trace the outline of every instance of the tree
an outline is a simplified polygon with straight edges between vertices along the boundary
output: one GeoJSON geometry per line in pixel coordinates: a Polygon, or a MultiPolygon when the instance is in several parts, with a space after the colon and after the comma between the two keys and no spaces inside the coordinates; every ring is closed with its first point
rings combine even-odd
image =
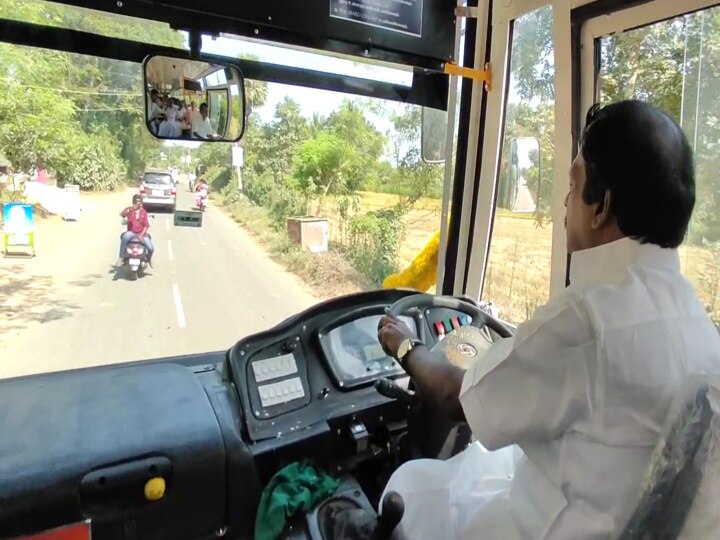
{"type": "Polygon", "coordinates": [[[308,139],[298,147],[294,170],[294,175],[301,188],[312,196],[324,197],[329,194],[349,195],[358,191],[377,170],[378,162],[385,145],[385,137],[366,119],[359,103],[346,99],[338,109],[329,115],[322,130],[312,138],[308,139]]]}
{"type": "MultiPolygon", "coordinates": [[[[87,188],[112,188],[129,175],[133,177],[141,172],[150,156],[158,153],[161,144],[144,129],[144,103],[141,68],[137,64],[41,49],[2,45],[0,49],[0,121],[0,146],[17,169],[27,170],[37,167],[47,167],[55,171],[59,180],[77,182],[87,188]]],[[[74,7],[33,0],[4,0],[0,5],[0,16],[40,24],[65,27],[163,45],[182,47],[183,36],[165,24],[136,20],[74,7]]]]}
{"type": "Polygon", "coordinates": [[[289,97],[285,97],[281,102],[277,104],[272,122],[262,127],[262,139],[257,141],[255,167],[258,174],[270,174],[277,183],[285,177],[292,174],[293,161],[296,151],[301,143],[309,137],[309,128],[307,120],[303,117],[299,104],[289,97]]]}

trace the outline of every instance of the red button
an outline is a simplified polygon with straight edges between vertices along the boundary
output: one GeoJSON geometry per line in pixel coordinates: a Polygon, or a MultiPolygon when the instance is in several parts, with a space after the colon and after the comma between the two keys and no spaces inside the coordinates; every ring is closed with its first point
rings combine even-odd
{"type": "Polygon", "coordinates": [[[458,317],[452,317],[451,320],[451,322],[453,329],[456,329],[460,327],[461,325],[459,320],[458,317]]]}
{"type": "Polygon", "coordinates": [[[444,335],[445,331],[444,326],[442,321],[439,321],[434,323],[435,330],[437,335],[444,335]]]}

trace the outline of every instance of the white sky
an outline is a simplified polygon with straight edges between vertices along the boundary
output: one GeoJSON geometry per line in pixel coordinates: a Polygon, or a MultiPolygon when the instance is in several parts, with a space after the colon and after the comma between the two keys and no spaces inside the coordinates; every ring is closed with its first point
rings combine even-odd
{"type": "MultiPolygon", "coordinates": [[[[212,39],[204,36],[202,50],[207,53],[224,56],[235,57],[243,55],[254,55],[264,62],[363,78],[408,86],[412,83],[412,72],[404,70],[372,65],[361,65],[349,60],[261,43],[223,37],[212,39]]],[[[256,111],[264,122],[271,120],[277,104],[288,95],[298,103],[304,116],[310,118],[316,113],[326,116],[339,107],[343,100],[353,96],[341,93],[297,86],[268,83],[268,98],[266,104],[256,111]]],[[[390,127],[390,123],[383,118],[372,115],[367,115],[381,132],[386,133],[390,127]]],[[[399,107],[393,102],[385,101],[391,107],[399,107]]]]}

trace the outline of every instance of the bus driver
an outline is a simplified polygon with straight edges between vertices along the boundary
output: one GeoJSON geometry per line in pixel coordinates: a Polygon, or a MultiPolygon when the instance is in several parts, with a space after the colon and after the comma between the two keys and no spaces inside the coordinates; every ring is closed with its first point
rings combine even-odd
{"type": "Polygon", "coordinates": [[[720,372],[720,337],[688,280],[682,276],[678,248],[685,237],[695,202],[695,183],[692,151],[682,130],[668,115],[643,102],[631,100],[589,110],[577,157],[570,168],[570,187],[565,201],[567,250],[572,254],[569,286],[517,329],[515,337],[496,342],[479,362],[465,372],[449,363],[437,363],[424,346],[408,347],[414,336],[399,320],[387,316],[379,324],[379,339],[388,355],[410,350],[399,360],[415,382],[419,396],[436,402],[455,418],[468,422],[479,442],[448,461],[414,460],[397,469],[386,488],[401,493],[407,509],[398,530],[400,538],[419,539],[455,538],[491,540],[605,538],[628,520],[670,405],[688,374],[720,372]]]}

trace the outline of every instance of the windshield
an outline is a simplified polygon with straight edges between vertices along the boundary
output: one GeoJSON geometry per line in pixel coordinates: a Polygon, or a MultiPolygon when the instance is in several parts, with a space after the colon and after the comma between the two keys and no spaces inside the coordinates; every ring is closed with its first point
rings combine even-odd
{"type": "MultiPolygon", "coordinates": [[[[339,295],[378,288],[389,274],[405,269],[440,230],[443,166],[425,164],[420,158],[420,108],[395,102],[253,80],[246,80],[247,130],[240,144],[159,141],[149,134],[144,124],[145,98],[140,64],[37,48],[0,44],[0,164],[0,195],[4,204],[3,227],[11,256],[0,258],[0,378],[20,375],[227,350],[243,337],[266,329],[319,302],[339,295]],[[120,237],[130,226],[119,216],[139,193],[150,216],[148,235],[153,247],[152,264],[135,277],[120,253],[120,237]],[[203,178],[209,185],[207,208],[200,208],[195,186],[203,178]],[[152,189],[152,184],[170,185],[176,179],[176,195],[168,196],[169,189],[152,189]]],[[[184,36],[164,25],[136,19],[131,26],[121,18],[93,12],[93,19],[79,18],[77,8],[35,0],[0,0],[0,16],[41,24],[81,29],[156,44],[184,47],[184,36]]],[[[258,59],[235,38],[209,43],[214,54],[258,59]]],[[[331,73],[338,59],[316,54],[299,67],[331,73]]],[[[187,114],[195,114],[202,102],[191,92],[179,97],[187,114]]]]}
{"type": "Polygon", "coordinates": [[[168,185],[173,183],[172,177],[170,174],[152,173],[146,173],[144,177],[145,183],[150,184],[164,184],[168,185]]]}

